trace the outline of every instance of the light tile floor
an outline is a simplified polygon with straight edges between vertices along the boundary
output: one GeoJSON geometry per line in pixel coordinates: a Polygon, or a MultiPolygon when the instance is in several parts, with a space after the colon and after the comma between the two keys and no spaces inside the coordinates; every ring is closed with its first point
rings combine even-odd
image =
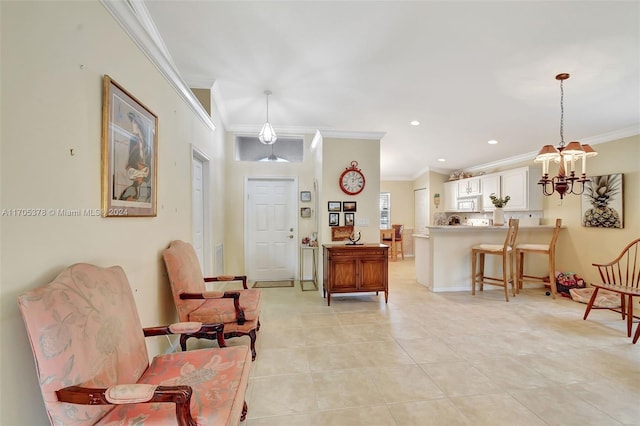
{"type": "MultiPolygon", "coordinates": [[[[587,321],[582,320],[585,306],[565,298],[550,299],[541,288],[528,288],[507,303],[500,288],[473,296],[468,293],[433,293],[416,282],[413,260],[390,262],[390,302],[385,305],[383,295],[365,294],[333,297],[331,308],[316,291],[301,291],[298,282],[294,288],[263,289],[262,327],[258,334],[257,358],[253,365],[247,396],[249,411],[244,426],[329,425],[359,426],[462,425],[640,425],[640,345],[632,345],[618,314],[605,310],[593,311],[587,321]]],[[[248,344],[247,338],[229,339],[229,345],[248,344]]]]}

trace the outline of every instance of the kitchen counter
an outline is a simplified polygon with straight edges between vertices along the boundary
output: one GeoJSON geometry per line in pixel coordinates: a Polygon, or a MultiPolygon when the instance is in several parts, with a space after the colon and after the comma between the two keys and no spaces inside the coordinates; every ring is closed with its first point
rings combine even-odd
{"type": "MultiPolygon", "coordinates": [[[[471,291],[471,246],[482,243],[497,244],[503,244],[507,232],[508,226],[480,226],[452,225],[450,226],[431,226],[427,227],[429,235],[414,234],[416,274],[417,281],[434,292],[451,291],[471,291]]],[[[554,226],[546,225],[520,226],[517,237],[516,243],[548,244],[551,238],[554,226]]],[[[545,275],[548,265],[544,256],[532,256],[527,261],[527,268],[532,275],[545,275]]],[[[498,256],[488,256],[486,260],[487,275],[498,276],[501,266],[498,256]]]]}
{"type": "MultiPolygon", "coordinates": [[[[507,225],[501,226],[481,226],[459,225],[445,225],[441,226],[428,226],[429,231],[433,230],[444,231],[469,231],[467,230],[476,231],[482,230],[487,231],[504,231],[509,228],[507,225]]],[[[521,225],[518,230],[531,229],[554,229],[554,226],[550,225],[521,225]]]]}

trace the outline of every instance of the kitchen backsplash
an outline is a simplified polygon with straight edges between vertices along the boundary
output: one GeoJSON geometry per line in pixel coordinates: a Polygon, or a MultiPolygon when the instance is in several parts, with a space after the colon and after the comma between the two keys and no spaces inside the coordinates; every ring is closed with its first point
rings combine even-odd
{"type": "MultiPolygon", "coordinates": [[[[453,216],[459,218],[460,224],[464,225],[466,224],[478,226],[486,225],[488,223],[493,220],[493,212],[475,213],[470,212],[468,213],[446,213],[447,221],[453,216]]],[[[505,223],[511,218],[515,218],[520,219],[522,225],[530,226],[544,224],[544,219],[542,211],[513,212],[507,211],[504,213],[505,223]]]]}

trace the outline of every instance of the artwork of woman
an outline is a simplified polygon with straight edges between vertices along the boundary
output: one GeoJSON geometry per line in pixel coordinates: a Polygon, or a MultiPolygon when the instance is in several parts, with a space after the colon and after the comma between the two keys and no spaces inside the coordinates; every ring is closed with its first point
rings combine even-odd
{"type": "Polygon", "coordinates": [[[119,200],[145,202],[151,202],[151,189],[150,184],[152,155],[151,148],[145,129],[138,115],[130,111],[127,115],[131,122],[132,132],[132,136],[129,143],[129,154],[127,163],[125,167],[128,177],[131,181],[131,185],[124,189],[119,200]]]}

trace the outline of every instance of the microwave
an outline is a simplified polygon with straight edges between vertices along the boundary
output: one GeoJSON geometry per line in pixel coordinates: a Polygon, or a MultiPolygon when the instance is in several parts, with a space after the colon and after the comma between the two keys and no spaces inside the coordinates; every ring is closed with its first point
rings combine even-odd
{"type": "Polygon", "coordinates": [[[480,212],[479,198],[475,197],[459,199],[457,201],[457,211],[476,212],[480,212]]]}

